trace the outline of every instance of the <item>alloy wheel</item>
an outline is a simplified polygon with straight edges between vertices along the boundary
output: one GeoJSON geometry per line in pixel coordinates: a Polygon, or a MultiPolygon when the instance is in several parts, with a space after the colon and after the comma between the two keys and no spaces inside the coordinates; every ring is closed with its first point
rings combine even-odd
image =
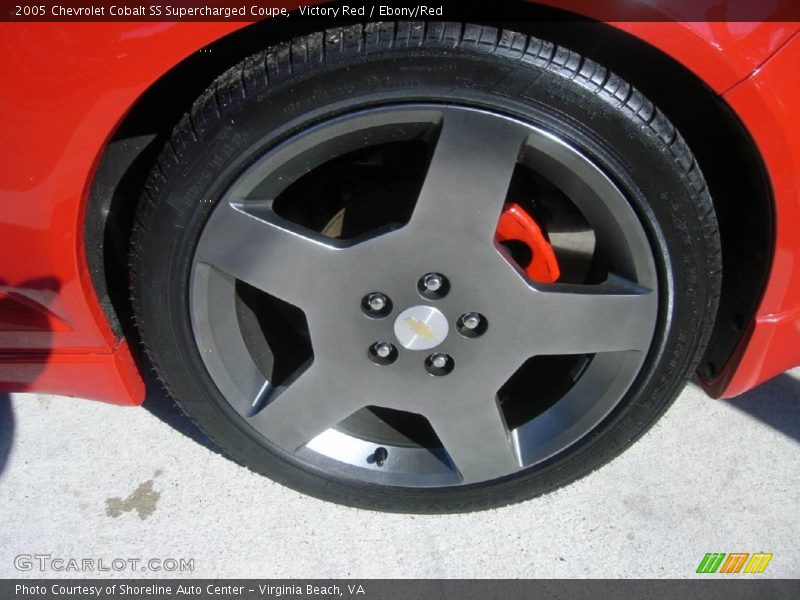
{"type": "MultiPolygon", "coordinates": [[[[630,203],[615,183],[587,156],[553,133],[507,115],[471,107],[407,104],[367,109],[334,118],[286,138],[233,179],[205,225],[195,252],[190,289],[191,319],[198,352],[222,396],[263,440],[322,472],[349,479],[393,486],[434,487],[466,485],[497,479],[537,465],[578,442],[613,410],[638,376],[653,339],[659,312],[657,271],[648,236],[630,203]],[[284,198],[304,177],[365,149],[422,140],[430,151],[418,182],[405,194],[414,197],[408,212],[346,236],[339,211],[316,228],[290,217],[281,207],[284,198]],[[549,237],[565,262],[579,254],[587,265],[581,275],[548,284],[530,279],[510,245],[497,242],[497,226],[520,166],[544,180],[578,212],[589,228],[591,243],[569,246],[587,232],[571,237],[569,226],[559,232],[555,218],[549,237]],[[282,346],[263,333],[281,321],[293,332],[273,339],[295,339],[303,351],[288,359],[280,356],[282,346]],[[267,300],[248,304],[242,301],[243,288],[267,300]],[[463,151],[481,139],[481,152],[463,151]]],[[[369,196],[368,209],[392,202],[389,191],[369,196]]]]}

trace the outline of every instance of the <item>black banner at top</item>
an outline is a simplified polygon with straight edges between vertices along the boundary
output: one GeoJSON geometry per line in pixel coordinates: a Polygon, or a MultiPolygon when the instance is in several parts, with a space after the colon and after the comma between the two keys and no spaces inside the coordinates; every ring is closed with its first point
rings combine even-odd
{"type": "Polygon", "coordinates": [[[357,0],[328,2],[292,0],[0,0],[0,21],[35,22],[68,22],[212,21],[251,22],[272,18],[297,20],[304,19],[324,21],[329,24],[383,20],[434,20],[511,23],[531,21],[579,21],[586,20],[616,22],[624,21],[745,22],[767,21],[800,22],[800,0],[432,0],[422,3],[404,0],[357,0]]]}

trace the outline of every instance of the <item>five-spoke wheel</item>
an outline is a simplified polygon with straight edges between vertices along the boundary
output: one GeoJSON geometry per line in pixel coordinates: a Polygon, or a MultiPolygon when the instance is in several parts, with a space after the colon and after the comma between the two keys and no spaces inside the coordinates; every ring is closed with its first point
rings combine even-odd
{"type": "Polygon", "coordinates": [[[324,499],[381,510],[458,511],[501,505],[540,494],[578,478],[612,459],[646,431],[670,404],[699,360],[713,325],[720,283],[719,242],[712,204],[692,153],[663,114],[635,89],[593,61],[529,35],[472,25],[404,22],[358,25],[309,35],[250,57],[221,76],[178,124],[152,172],[138,210],[131,255],[133,310],[149,359],[184,411],[236,460],[278,481],[324,499]]]}

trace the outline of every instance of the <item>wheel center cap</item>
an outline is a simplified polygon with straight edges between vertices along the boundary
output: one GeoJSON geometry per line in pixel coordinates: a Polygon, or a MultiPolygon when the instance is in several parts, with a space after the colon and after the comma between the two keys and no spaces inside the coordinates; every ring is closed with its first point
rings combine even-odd
{"type": "Polygon", "coordinates": [[[400,313],[394,323],[394,332],[400,344],[404,347],[411,350],[426,350],[436,347],[446,339],[449,331],[449,325],[447,319],[443,313],[435,308],[423,305],[417,305],[409,308],[400,313]]]}

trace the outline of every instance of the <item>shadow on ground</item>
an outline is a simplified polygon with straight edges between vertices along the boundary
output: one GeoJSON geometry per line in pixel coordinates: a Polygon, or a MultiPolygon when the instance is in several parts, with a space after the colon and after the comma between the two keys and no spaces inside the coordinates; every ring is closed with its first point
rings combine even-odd
{"type": "Polygon", "coordinates": [[[190,420],[169,396],[159,383],[152,381],[146,381],[147,391],[145,400],[142,406],[155,417],[183,435],[204,447],[227,458],[230,458],[190,420]]]}
{"type": "Polygon", "coordinates": [[[13,410],[11,404],[10,394],[0,393],[0,476],[3,473],[9,457],[13,443],[15,424],[13,410]]]}
{"type": "Polygon", "coordinates": [[[800,380],[785,372],[758,387],[736,398],[726,401],[731,405],[777,430],[791,438],[796,442],[800,442],[800,380]]]}

